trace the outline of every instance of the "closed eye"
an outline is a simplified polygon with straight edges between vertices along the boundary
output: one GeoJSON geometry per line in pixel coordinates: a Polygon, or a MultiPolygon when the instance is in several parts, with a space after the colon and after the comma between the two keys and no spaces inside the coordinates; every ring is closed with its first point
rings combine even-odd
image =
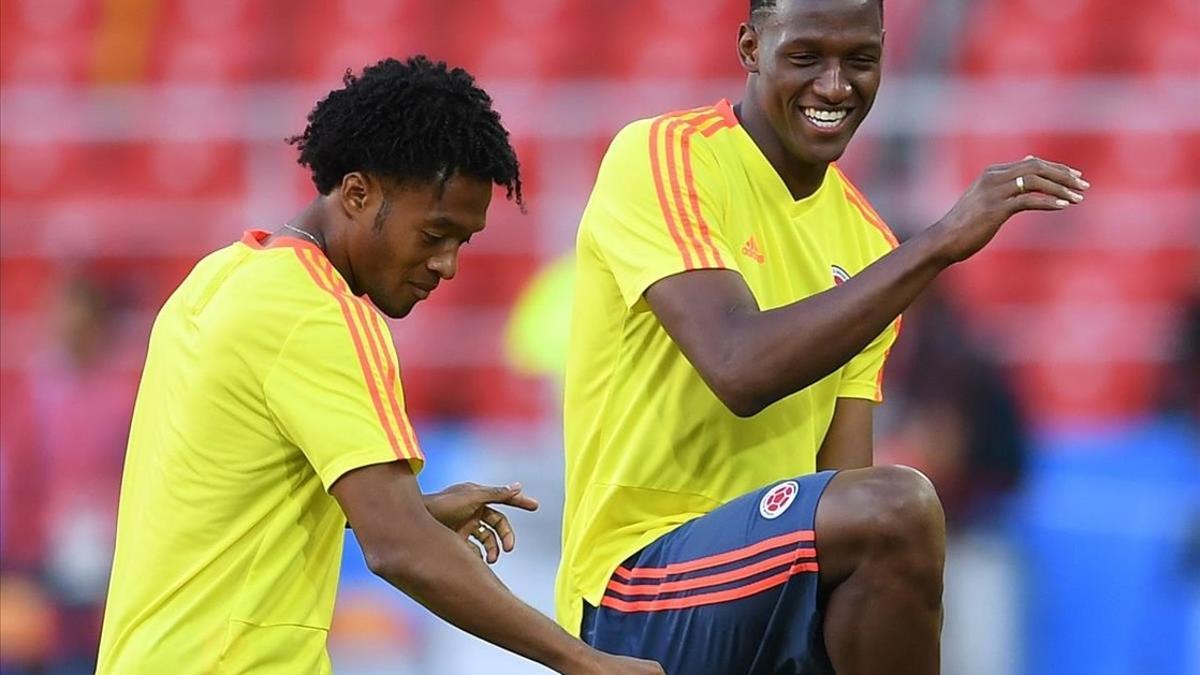
{"type": "Polygon", "coordinates": [[[445,239],[444,236],[426,231],[422,231],[422,236],[425,242],[431,245],[439,243],[445,239]]]}

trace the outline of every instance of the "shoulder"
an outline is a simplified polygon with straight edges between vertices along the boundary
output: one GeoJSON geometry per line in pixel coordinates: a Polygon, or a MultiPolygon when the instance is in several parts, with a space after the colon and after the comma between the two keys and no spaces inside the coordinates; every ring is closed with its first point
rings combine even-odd
{"type": "Polygon", "coordinates": [[[243,313],[248,323],[266,322],[286,331],[299,326],[327,323],[343,323],[361,315],[360,323],[366,323],[375,310],[362,299],[354,296],[348,285],[324,254],[310,246],[281,245],[264,250],[254,251],[243,266],[232,295],[240,297],[243,313]]]}
{"type": "MultiPolygon", "coordinates": [[[[279,294],[274,301],[281,307],[279,326],[282,331],[284,351],[300,355],[302,359],[310,358],[313,353],[351,355],[358,353],[360,361],[368,353],[379,359],[381,353],[386,353],[391,342],[389,329],[382,315],[367,299],[355,296],[330,264],[326,271],[323,265],[313,265],[313,277],[295,283],[286,294],[279,294]]],[[[272,308],[264,308],[263,314],[272,313],[272,308]]]]}
{"type": "Polygon", "coordinates": [[[899,241],[885,221],[876,211],[865,196],[835,163],[830,165],[832,187],[846,203],[853,218],[865,229],[870,233],[878,248],[883,252],[889,251],[899,246],[899,241]]]}
{"type": "Polygon", "coordinates": [[[306,323],[346,325],[352,332],[359,331],[377,334],[385,324],[379,311],[366,298],[355,296],[348,284],[329,260],[318,250],[309,247],[295,250],[295,263],[292,270],[293,282],[288,285],[288,293],[300,307],[305,308],[306,323]]]}
{"type": "Polygon", "coordinates": [[[669,153],[690,152],[698,148],[702,153],[711,154],[714,149],[709,139],[722,130],[731,128],[738,123],[727,103],[723,101],[718,104],[683,110],[674,111],[629,123],[616,134],[606,154],[606,159],[630,160],[649,165],[670,160],[669,153]]]}

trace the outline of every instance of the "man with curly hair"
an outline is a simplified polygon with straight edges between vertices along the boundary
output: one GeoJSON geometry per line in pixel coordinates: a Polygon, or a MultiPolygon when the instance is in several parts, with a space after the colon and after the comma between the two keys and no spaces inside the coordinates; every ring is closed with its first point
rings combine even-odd
{"type": "Polygon", "coordinates": [[[402,62],[389,59],[367,68],[315,105],[303,134],[292,139],[320,194],[298,215],[272,232],[249,230],[241,240],[202,259],[161,309],[152,331],[126,455],[114,563],[99,654],[99,673],[329,673],[326,638],[334,604],[344,528],[351,525],[371,570],[461,629],[565,673],[662,673],[654,663],[604,655],[577,640],[511,594],[482,562],[472,537],[491,563],[515,545],[511,525],[492,505],[537,508],[517,484],[495,487],[466,484],[423,496],[414,477],[425,461],[405,411],[396,355],[383,316],[404,317],[443,281],[454,278],[460,248],[484,228],[494,183],[522,204],[519,164],[491,100],[467,72],[418,57],[402,62]]]}

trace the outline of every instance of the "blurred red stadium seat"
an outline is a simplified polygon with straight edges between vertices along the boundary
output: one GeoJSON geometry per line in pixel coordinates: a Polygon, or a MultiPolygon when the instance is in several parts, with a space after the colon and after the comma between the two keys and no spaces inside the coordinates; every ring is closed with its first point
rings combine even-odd
{"type": "Polygon", "coordinates": [[[439,35],[437,49],[444,58],[469,70],[485,83],[501,79],[540,80],[582,76],[595,71],[595,55],[578,48],[578,31],[587,29],[588,5],[581,0],[477,0],[471,3],[454,3],[447,5],[439,23],[443,28],[439,35]]]}
{"type": "MultiPolygon", "coordinates": [[[[1082,205],[1052,221],[1036,215],[1023,215],[1005,228],[995,245],[949,277],[984,334],[994,335],[1017,373],[1030,411],[1043,421],[1081,416],[1128,416],[1151,407],[1172,318],[1165,309],[1196,288],[1200,246],[1192,196],[1200,182],[1200,135],[1194,131],[1145,131],[1146,99],[1132,94],[1103,113],[1125,131],[1054,129],[1034,134],[968,133],[943,138],[934,154],[953,179],[965,185],[987,164],[1015,160],[1027,152],[1064,161],[1083,170],[1095,187],[1082,205]]],[[[960,68],[964,75],[1015,78],[1088,77],[1093,86],[1105,86],[1106,77],[1143,77],[1155,73],[1194,73],[1195,40],[1186,37],[1200,13],[1188,0],[1153,3],[1131,14],[1127,4],[1113,0],[1073,0],[1053,3],[996,1],[978,4],[964,43],[960,68]]],[[[1094,106],[1093,102],[1050,97],[1046,106],[1094,106]]]]}
{"type": "Polygon", "coordinates": [[[430,53],[436,57],[440,41],[439,20],[441,12],[430,3],[407,0],[381,0],[366,6],[346,0],[331,3],[304,3],[294,7],[291,22],[279,32],[281,43],[274,48],[276,60],[265,69],[265,74],[286,81],[319,81],[327,88],[335,87],[347,69],[357,71],[386,57],[402,58],[417,53],[430,53]]]}
{"type": "Polygon", "coordinates": [[[148,80],[178,83],[231,83],[255,79],[264,56],[276,47],[268,37],[272,32],[265,30],[271,19],[269,0],[168,0],[159,7],[160,16],[148,41],[148,80]]]}
{"type": "Polygon", "coordinates": [[[0,270],[0,315],[11,317],[18,314],[33,313],[50,305],[51,293],[58,275],[58,264],[49,258],[41,257],[18,257],[6,256],[0,270]]]}
{"type": "MultiPolygon", "coordinates": [[[[0,146],[0,197],[5,204],[3,317],[30,322],[48,299],[61,260],[95,258],[144,287],[132,304],[152,310],[199,255],[251,227],[273,227],[247,218],[277,218],[312,195],[312,186],[287,145],[246,135],[253,109],[240,107],[239,92],[251,90],[259,103],[294,106],[293,122],[277,138],[299,131],[312,99],[335,86],[345,70],[422,51],[467,67],[495,91],[504,118],[524,130],[516,136],[531,213],[522,217],[497,198],[487,233],[466,250],[460,274],[416,320],[399,326],[403,358],[412,359],[443,332],[475,320],[477,334],[500,330],[509,304],[543,259],[566,248],[599,158],[619,125],[643,113],[642,91],[679,106],[704,104],[693,93],[703,88],[738,96],[724,85],[743,76],[735,55],[736,26],[745,19],[745,3],[705,0],[683,4],[670,0],[474,0],[466,4],[394,0],[281,3],[277,0],[162,0],[153,3],[142,68],[134,71],[149,104],[112,109],[129,115],[99,119],[68,98],[95,92],[85,85],[108,81],[94,69],[99,34],[122,27],[104,4],[79,0],[6,0],[0,7],[0,81],[6,86],[69,84],[6,102],[6,123],[19,122],[22,135],[7,131],[0,146]],[[552,119],[540,113],[541,91],[565,82],[580,88],[581,135],[568,114],[552,119]],[[261,166],[278,163],[274,203],[254,203],[261,166]],[[465,319],[436,309],[453,305],[465,319]]],[[[1170,303],[1196,282],[1195,188],[1200,184],[1200,132],[1155,132],[1142,96],[1112,103],[1101,115],[1123,130],[1038,127],[1041,118],[1063,120],[1090,101],[1061,96],[1051,87],[1030,110],[1033,125],[997,118],[984,103],[967,101],[946,119],[961,130],[925,141],[938,180],[912,200],[949,199],[988,163],[1014,160],[1028,152],[1066,160],[1083,169],[1097,187],[1083,206],[1055,222],[1025,215],[1002,233],[994,248],[950,277],[955,289],[971,299],[972,317],[1008,340],[1038,321],[1012,308],[1061,318],[1060,307],[1101,300],[1074,295],[1095,284],[1082,270],[1103,259],[1113,303],[1170,303]],[[1061,283],[1073,289],[1066,297],[1052,290],[1061,283]]],[[[991,0],[963,5],[967,19],[953,67],[967,81],[1047,82],[1104,87],[1110,77],[1153,92],[1154,77],[1195,74],[1200,10],[1195,0],[1160,0],[1132,11],[1119,0],[991,0]]],[[[471,389],[521,388],[502,375],[498,337],[467,349],[469,364],[415,365],[417,389],[450,373],[476,383],[471,389]]],[[[921,55],[929,0],[888,5],[888,59],[893,71],[921,55]]],[[[493,416],[536,415],[537,405],[517,394],[517,404],[441,391],[427,409],[493,416]]],[[[1026,378],[1086,368],[1055,356],[1052,331],[1040,329],[1013,367],[1026,378]]],[[[863,136],[842,163],[853,178],[869,185],[889,147],[889,136],[863,136]]],[[[1080,400],[1033,384],[1026,382],[1049,416],[1078,409],[1080,400]]],[[[1103,407],[1129,406],[1120,377],[1094,386],[1103,407]]],[[[1145,364],[1121,365],[1134,374],[1145,364]]]]}
{"type": "Polygon", "coordinates": [[[597,56],[605,61],[608,75],[612,77],[679,78],[683,81],[709,77],[730,77],[744,74],[737,60],[737,27],[746,17],[746,4],[711,0],[689,3],[627,1],[614,4],[607,19],[608,37],[604,42],[607,51],[597,56]]]}
{"type": "Polygon", "coordinates": [[[6,85],[19,84],[80,84],[88,79],[93,55],[93,37],[100,14],[100,3],[83,0],[8,0],[0,5],[0,81],[6,85]]]}
{"type": "Polygon", "coordinates": [[[43,199],[59,191],[64,184],[74,185],[83,178],[83,157],[85,150],[80,144],[60,141],[42,142],[0,142],[0,199],[10,203],[14,201],[43,199]]]}

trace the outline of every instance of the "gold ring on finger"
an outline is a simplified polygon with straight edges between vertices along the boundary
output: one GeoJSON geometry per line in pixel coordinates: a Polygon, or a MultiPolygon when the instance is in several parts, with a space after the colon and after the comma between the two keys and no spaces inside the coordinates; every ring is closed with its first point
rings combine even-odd
{"type": "Polygon", "coordinates": [[[1025,180],[1025,176],[1018,176],[1015,180],[1019,193],[1024,194],[1026,191],[1025,180]]]}

